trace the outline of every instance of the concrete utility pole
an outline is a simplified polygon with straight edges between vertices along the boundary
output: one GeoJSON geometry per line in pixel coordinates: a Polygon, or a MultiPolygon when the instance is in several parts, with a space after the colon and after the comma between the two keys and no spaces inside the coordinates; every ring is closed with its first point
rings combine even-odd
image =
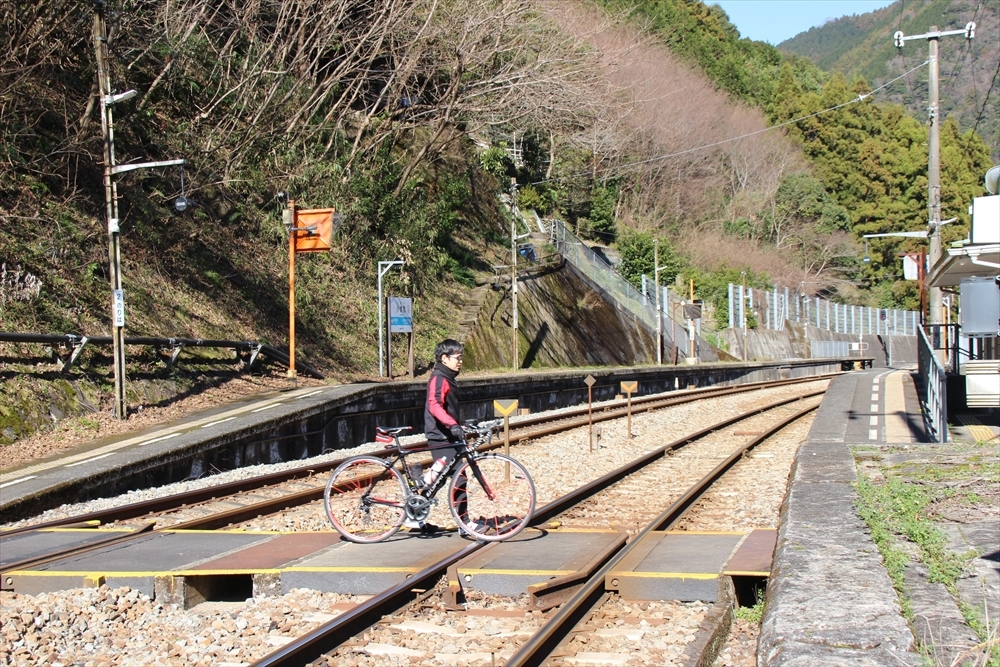
{"type": "MultiPolygon", "coordinates": [[[[939,137],[940,126],[938,41],[942,36],[963,35],[970,41],[974,36],[976,24],[970,21],[964,29],[940,32],[935,25],[931,27],[928,33],[906,37],[901,30],[894,33],[894,45],[901,49],[907,40],[926,39],[929,44],[929,100],[928,113],[929,135],[928,194],[930,266],[934,266],[940,258],[942,253],[941,242],[940,160],[939,137]]],[[[934,325],[943,323],[942,294],[940,287],[931,287],[928,296],[928,323],[934,325]]],[[[935,331],[933,337],[938,338],[939,332],[935,331]]]]}
{"type": "Polygon", "coordinates": [[[512,305],[511,327],[512,333],[512,369],[517,370],[519,366],[518,353],[518,330],[519,326],[517,297],[518,293],[517,270],[517,243],[518,239],[516,227],[516,221],[518,213],[517,202],[517,193],[518,185],[515,178],[511,178],[512,201],[511,212],[511,283],[512,305]]]}
{"type": "Polygon", "coordinates": [[[115,387],[114,412],[116,418],[124,420],[127,416],[125,393],[125,365],[124,350],[125,304],[122,277],[119,219],[115,175],[133,170],[172,166],[182,166],[187,163],[184,159],[142,163],[115,165],[115,158],[112,108],[117,103],[126,101],[136,96],[136,90],[131,90],[118,94],[113,93],[109,69],[108,43],[104,1],[95,2],[93,33],[96,58],[104,151],[104,179],[108,225],[110,280],[112,292],[111,300],[114,383],[115,387]]]}
{"type": "MultiPolygon", "coordinates": [[[[662,315],[663,307],[659,279],[659,273],[667,268],[666,266],[660,267],[658,260],[658,238],[654,238],[654,277],[656,302],[657,332],[657,365],[662,365],[662,350],[663,346],[662,339],[662,315]]],[[[673,343],[676,347],[676,336],[673,343]]]]}

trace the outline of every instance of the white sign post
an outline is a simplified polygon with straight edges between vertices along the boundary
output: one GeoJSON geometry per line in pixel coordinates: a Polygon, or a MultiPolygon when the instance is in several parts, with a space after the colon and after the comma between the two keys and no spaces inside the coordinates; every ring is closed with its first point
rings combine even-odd
{"type": "Polygon", "coordinates": [[[413,340],[413,302],[412,298],[396,297],[388,297],[387,309],[388,315],[387,350],[387,374],[390,380],[392,376],[391,365],[391,333],[408,333],[408,362],[410,378],[414,377],[413,340]]]}

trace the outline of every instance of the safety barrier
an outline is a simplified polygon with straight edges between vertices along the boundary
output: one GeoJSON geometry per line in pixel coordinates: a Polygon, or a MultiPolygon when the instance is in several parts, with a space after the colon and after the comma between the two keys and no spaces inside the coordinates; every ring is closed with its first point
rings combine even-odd
{"type": "MultiPolygon", "coordinates": [[[[146,346],[171,350],[171,358],[166,362],[168,367],[175,365],[182,350],[187,347],[196,347],[232,349],[238,354],[243,353],[246,358],[246,367],[249,368],[261,354],[286,366],[291,363],[287,354],[272,347],[251,341],[236,341],[181,338],[125,337],[125,345],[146,346]]],[[[90,336],[74,334],[45,334],[0,332],[0,342],[31,343],[59,346],[71,352],[66,359],[59,358],[62,372],[68,371],[77,360],[87,344],[107,346],[112,344],[112,338],[108,336],[90,336]]],[[[318,379],[325,379],[321,373],[297,360],[296,367],[306,374],[318,379]]]]}
{"type": "Polygon", "coordinates": [[[921,381],[921,394],[920,398],[927,431],[934,441],[942,443],[949,441],[947,414],[947,379],[945,371],[937,357],[934,349],[923,329],[918,326],[918,370],[921,381]]]}
{"type": "Polygon", "coordinates": [[[920,315],[917,311],[874,308],[835,303],[818,297],[810,297],[781,287],[770,290],[759,290],[729,283],[728,288],[729,328],[745,328],[748,314],[753,313],[759,329],[784,330],[786,320],[800,322],[839,333],[889,335],[913,335],[919,327],[920,315]]]}

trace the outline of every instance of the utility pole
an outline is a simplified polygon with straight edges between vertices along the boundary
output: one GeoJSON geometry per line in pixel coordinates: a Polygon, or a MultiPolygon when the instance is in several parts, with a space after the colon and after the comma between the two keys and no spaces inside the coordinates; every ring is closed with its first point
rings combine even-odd
{"type": "Polygon", "coordinates": [[[118,94],[113,93],[109,69],[105,7],[103,0],[97,0],[94,4],[95,9],[93,31],[99,90],[104,159],[103,179],[105,190],[108,225],[110,279],[112,294],[111,300],[114,390],[114,416],[124,420],[127,416],[125,393],[125,365],[124,350],[125,304],[122,275],[119,221],[115,175],[139,169],[173,166],[182,166],[186,163],[184,159],[120,165],[115,165],[115,158],[112,109],[115,104],[136,97],[135,89],[118,94]]]}
{"type": "Polygon", "coordinates": [[[120,240],[116,184],[112,176],[112,169],[115,163],[113,136],[113,108],[104,102],[111,94],[110,74],[108,68],[108,53],[104,3],[97,3],[95,7],[93,34],[95,47],[101,111],[102,134],[104,138],[104,182],[108,223],[110,279],[112,292],[112,316],[113,369],[115,389],[114,412],[117,419],[124,419],[126,415],[124,388],[124,297],[122,289],[120,240]]]}
{"type": "Polygon", "coordinates": [[[517,302],[518,288],[516,268],[517,260],[517,239],[516,221],[518,213],[517,202],[517,184],[516,179],[512,177],[511,182],[512,191],[511,222],[511,265],[512,311],[511,323],[512,333],[512,369],[517,370],[519,366],[518,357],[518,309],[517,302]]]}
{"type": "MultiPolygon", "coordinates": [[[[658,238],[654,238],[654,278],[656,297],[657,337],[657,365],[662,365],[662,315],[663,307],[659,279],[659,273],[667,268],[666,266],[660,267],[658,260],[658,238]]],[[[676,335],[675,333],[674,345],[676,346],[676,335]]]]}
{"type": "MultiPolygon", "coordinates": [[[[937,26],[931,26],[928,33],[906,37],[901,30],[894,33],[894,45],[901,50],[907,40],[926,39],[929,45],[929,101],[928,112],[929,134],[928,189],[929,236],[930,264],[935,266],[942,254],[940,229],[941,224],[940,173],[940,158],[939,135],[941,121],[939,103],[939,39],[945,36],[962,35],[970,41],[975,35],[975,23],[969,22],[963,30],[938,31],[937,26]]],[[[943,322],[942,303],[942,293],[940,287],[931,287],[928,296],[928,324],[939,325],[943,322]]],[[[935,340],[939,337],[940,331],[936,329],[933,333],[935,340]]]]}

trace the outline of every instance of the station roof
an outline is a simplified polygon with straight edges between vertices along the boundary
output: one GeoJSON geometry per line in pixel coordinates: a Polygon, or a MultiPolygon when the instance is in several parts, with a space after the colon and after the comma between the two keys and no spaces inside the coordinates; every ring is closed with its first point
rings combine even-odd
{"type": "Polygon", "coordinates": [[[959,285],[962,279],[973,277],[990,277],[1000,274],[1000,244],[996,243],[968,245],[957,248],[949,248],[931,269],[928,276],[928,285],[936,287],[942,287],[959,285]]]}

